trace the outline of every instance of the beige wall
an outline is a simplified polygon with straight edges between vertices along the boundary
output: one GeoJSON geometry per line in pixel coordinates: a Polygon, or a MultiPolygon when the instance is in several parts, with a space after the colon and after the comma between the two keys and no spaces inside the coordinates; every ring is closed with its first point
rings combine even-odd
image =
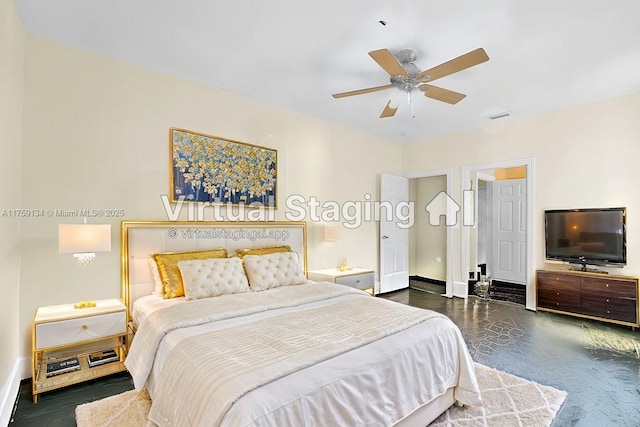
{"type": "MultiPolygon", "coordinates": [[[[169,191],[168,129],[175,126],[278,149],[278,208],[275,219],[285,219],[285,195],[315,196],[322,203],[332,200],[339,202],[362,200],[367,193],[376,197],[378,173],[399,173],[401,166],[401,146],[242,97],[28,36],[26,40],[23,187],[23,207],[49,209],[124,209],[124,218],[90,218],[89,222],[112,223],[112,252],[98,255],[92,266],[82,268],[68,255],[57,253],[57,223],[81,222],[81,218],[46,217],[30,223],[23,231],[20,330],[23,354],[28,354],[31,319],[36,306],[71,302],[84,298],[119,297],[119,220],[168,220],[159,196],[169,191]]],[[[323,242],[320,224],[309,223],[309,268],[337,265],[339,258],[347,257],[351,265],[377,269],[377,236],[375,223],[369,222],[354,230],[342,229],[340,242],[323,242]]]]}
{"type": "MultiPolygon", "coordinates": [[[[628,266],[623,270],[611,269],[618,274],[640,275],[640,202],[637,185],[640,180],[640,170],[637,166],[637,160],[640,156],[640,94],[634,94],[533,117],[503,121],[483,129],[446,135],[426,141],[405,146],[403,152],[403,172],[414,173],[447,167],[453,168],[453,197],[460,201],[460,167],[467,165],[480,165],[533,157],[535,161],[534,190],[534,270],[549,267],[544,258],[543,210],[555,208],[628,206],[628,266]]],[[[453,238],[454,280],[461,281],[460,228],[452,230],[453,238]]]]}
{"type": "Polygon", "coordinates": [[[2,155],[2,165],[0,169],[0,246],[0,297],[0,322],[1,326],[0,345],[0,387],[5,384],[20,352],[18,343],[20,338],[19,320],[20,262],[20,239],[21,219],[4,210],[21,208],[22,140],[22,131],[24,31],[18,18],[12,0],[0,0],[0,151],[2,155]]]}

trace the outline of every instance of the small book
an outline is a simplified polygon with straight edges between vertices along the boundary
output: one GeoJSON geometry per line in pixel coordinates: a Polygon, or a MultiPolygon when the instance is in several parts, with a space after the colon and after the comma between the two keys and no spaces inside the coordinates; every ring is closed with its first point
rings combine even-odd
{"type": "Polygon", "coordinates": [[[78,358],[74,357],[69,359],[48,363],[47,363],[46,367],[47,377],[58,375],[69,372],[80,370],[80,364],[78,358]]]}
{"type": "Polygon", "coordinates": [[[119,360],[119,356],[117,352],[112,349],[108,349],[110,350],[105,350],[89,354],[88,359],[88,363],[90,367],[93,367],[107,363],[113,362],[119,360]]]}

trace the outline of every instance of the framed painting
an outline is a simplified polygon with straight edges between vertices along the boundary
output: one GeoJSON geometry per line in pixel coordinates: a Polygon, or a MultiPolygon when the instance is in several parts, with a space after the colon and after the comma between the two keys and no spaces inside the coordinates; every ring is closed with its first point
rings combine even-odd
{"type": "Polygon", "coordinates": [[[277,168],[277,150],[177,128],[170,128],[170,167],[171,201],[204,202],[220,204],[229,204],[276,208],[277,168]]]}

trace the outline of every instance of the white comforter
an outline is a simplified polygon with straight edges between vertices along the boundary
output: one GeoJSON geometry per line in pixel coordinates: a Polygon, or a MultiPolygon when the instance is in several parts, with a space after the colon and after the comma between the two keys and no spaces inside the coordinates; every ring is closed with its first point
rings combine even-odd
{"type": "Polygon", "coordinates": [[[240,426],[325,425],[389,425],[407,415],[415,408],[439,396],[450,387],[455,387],[455,398],[463,403],[477,405],[480,399],[472,363],[458,329],[445,316],[377,299],[349,288],[326,284],[309,284],[274,289],[268,292],[231,295],[157,311],[141,324],[126,362],[137,388],[147,385],[153,401],[150,419],[160,425],[226,425],[240,426]],[[254,348],[253,342],[259,340],[269,343],[268,335],[274,335],[274,342],[291,341],[281,350],[254,348]],[[209,357],[190,352],[195,348],[204,348],[209,357]],[[209,368],[204,364],[206,359],[212,359],[211,352],[218,354],[209,368]],[[295,323],[300,323],[302,334],[294,329],[295,323]],[[322,319],[327,310],[333,314],[322,319]],[[313,351],[299,351],[313,347],[313,351]]]}

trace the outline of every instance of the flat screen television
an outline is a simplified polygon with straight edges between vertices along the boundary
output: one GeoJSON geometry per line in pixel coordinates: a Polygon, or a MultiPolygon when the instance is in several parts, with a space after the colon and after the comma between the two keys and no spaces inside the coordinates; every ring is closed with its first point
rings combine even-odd
{"type": "Polygon", "coordinates": [[[545,210],[545,241],[546,259],[562,261],[583,266],[590,265],[624,267],[627,261],[626,252],[626,208],[599,208],[579,209],[545,210]]]}

